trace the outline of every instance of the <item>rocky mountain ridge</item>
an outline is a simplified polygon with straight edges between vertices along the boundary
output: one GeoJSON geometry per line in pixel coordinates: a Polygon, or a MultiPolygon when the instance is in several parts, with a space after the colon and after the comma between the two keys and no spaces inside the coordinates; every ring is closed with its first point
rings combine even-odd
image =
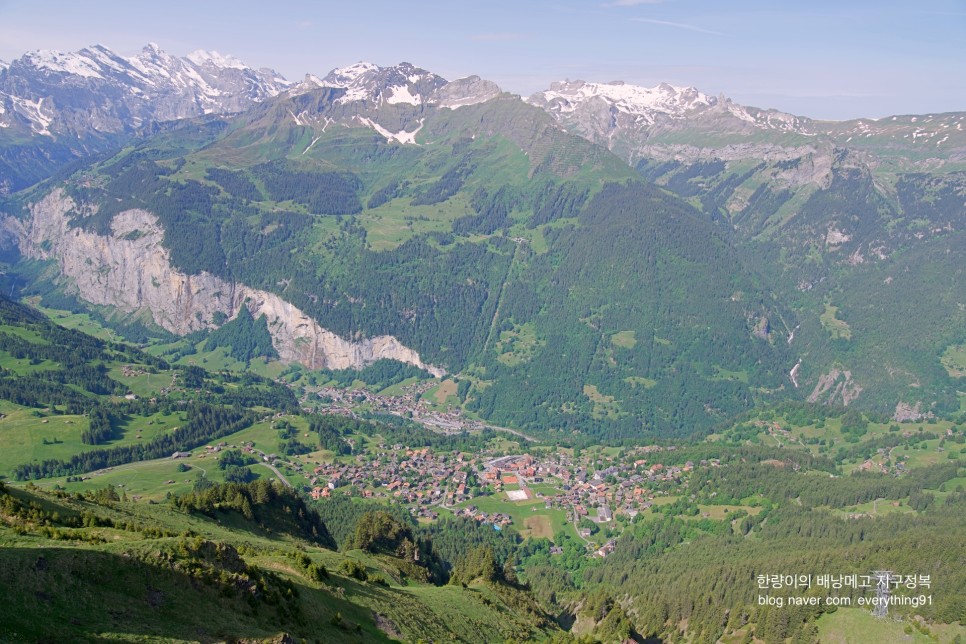
{"type": "MultiPolygon", "coordinates": [[[[200,116],[241,112],[280,94],[293,96],[330,87],[344,92],[335,103],[351,108],[354,126],[369,126],[390,141],[413,143],[421,109],[431,105],[453,109],[490,100],[502,94],[499,86],[474,76],[450,82],[436,74],[408,63],[382,67],[365,61],[334,69],[322,78],[309,74],[297,84],[268,69],[254,69],[233,56],[200,50],[179,58],[150,43],[136,56],[124,57],[99,44],[75,52],[35,51],[0,66],[0,139],[10,139],[1,159],[5,168],[2,190],[17,191],[67,163],[111,149],[150,124],[200,116]],[[39,158],[35,146],[45,148],[39,158]]],[[[812,158],[815,165],[826,168],[837,146],[872,153],[871,165],[927,172],[966,162],[965,116],[959,113],[823,122],[774,110],[743,106],[722,95],[714,97],[692,87],[677,87],[666,83],[650,88],[617,81],[606,83],[579,81],[559,81],[523,100],[546,111],[561,127],[604,146],[632,165],[646,159],[692,163],[714,160],[790,160],[812,158]]],[[[806,180],[818,185],[828,184],[828,175],[820,172],[806,180]]]]}
{"type": "Polygon", "coordinates": [[[619,82],[600,83],[578,80],[552,83],[549,89],[534,94],[524,100],[547,111],[563,126],[589,139],[619,152],[632,163],[645,156],[643,146],[670,134],[695,127],[747,136],[762,132],[773,133],[789,133],[807,137],[816,136],[814,121],[775,110],[764,110],[740,105],[725,96],[710,96],[693,87],[679,87],[664,83],[651,88],[619,82]]]}
{"type": "Polygon", "coordinates": [[[348,103],[356,101],[365,101],[373,103],[421,105],[429,95],[448,82],[444,78],[406,62],[390,67],[381,67],[371,63],[361,62],[353,65],[332,70],[322,81],[323,86],[346,89],[346,93],[338,101],[342,103],[348,103]]]}
{"type": "Polygon", "coordinates": [[[139,136],[150,134],[159,124],[194,117],[240,112],[289,88],[292,84],[270,69],[254,69],[231,57],[212,52],[196,51],[184,58],[171,55],[151,43],[135,56],[124,57],[99,44],[69,53],[44,50],[31,52],[0,68],[0,194],[16,192],[46,178],[63,168],[115,150],[139,136]]]}
{"type": "MultiPolygon", "coordinates": [[[[124,57],[99,44],[69,53],[46,50],[30,52],[9,63],[0,63],[0,128],[47,136],[69,135],[78,138],[97,133],[130,132],[147,123],[242,111],[254,104],[283,93],[296,94],[323,87],[345,89],[341,103],[361,101],[382,105],[436,105],[456,107],[493,98],[501,93],[496,85],[473,76],[450,82],[436,74],[405,62],[386,68],[364,61],[334,69],[322,78],[309,73],[301,83],[291,82],[270,69],[256,69],[230,55],[200,50],[179,58],[151,43],[135,56],[124,57]]],[[[692,87],[678,87],[665,83],[649,88],[617,81],[606,83],[578,81],[560,81],[524,100],[547,111],[562,125],[621,154],[633,163],[653,152],[656,145],[671,142],[685,130],[719,137],[772,137],[772,143],[830,143],[863,147],[886,137],[897,146],[911,146],[955,160],[966,160],[966,136],[961,113],[903,116],[835,122],[819,121],[774,110],[740,105],[724,95],[714,97],[692,87]]]]}
{"type": "MultiPolygon", "coordinates": [[[[367,126],[396,142],[413,142],[414,130],[406,127],[426,105],[453,109],[486,101],[502,93],[497,85],[474,76],[452,82],[408,63],[385,67],[363,62],[333,70],[323,78],[308,73],[302,82],[290,82],[272,69],[254,69],[233,56],[200,49],[178,58],[149,43],[137,56],[124,57],[99,44],[69,53],[47,50],[31,52],[8,64],[0,65],[0,194],[15,192],[38,182],[64,166],[114,150],[137,137],[150,135],[161,124],[196,117],[215,117],[242,112],[279,95],[291,97],[326,90],[342,92],[333,107],[345,107],[337,117],[327,115],[322,125],[334,120],[353,126],[367,126]]],[[[303,123],[298,113],[292,113],[296,123],[303,123]]]]}
{"type": "Polygon", "coordinates": [[[644,159],[675,160],[691,163],[716,159],[727,160],[750,159],[772,160],[777,146],[788,160],[810,154],[819,149],[828,156],[838,147],[868,151],[879,157],[873,163],[904,170],[934,169],[966,161],[966,133],[963,128],[966,117],[963,113],[893,116],[880,119],[861,118],[844,121],[820,121],[775,110],[741,105],[725,96],[710,96],[693,87],[678,87],[663,83],[651,89],[622,82],[598,83],[579,80],[552,83],[549,89],[531,95],[526,101],[547,111],[564,127],[610,149],[632,165],[644,159]],[[895,159],[898,150],[903,150],[903,158],[895,159]]]}
{"type": "Polygon", "coordinates": [[[425,110],[431,108],[456,109],[488,101],[501,95],[502,91],[496,84],[475,76],[449,81],[433,73],[404,62],[394,66],[383,67],[367,62],[358,63],[333,70],[323,79],[308,74],[305,80],[287,92],[285,96],[294,99],[290,114],[293,123],[300,126],[321,126],[321,132],[334,123],[350,127],[370,127],[389,142],[414,144],[416,136],[425,120],[425,110]]]}
{"type": "Polygon", "coordinates": [[[676,87],[666,83],[650,88],[627,84],[622,81],[599,83],[578,80],[552,83],[550,89],[533,95],[526,100],[553,113],[564,114],[580,111],[589,105],[606,105],[611,111],[635,116],[642,122],[653,124],[660,114],[680,119],[688,113],[712,107],[718,104],[718,99],[707,95],[692,87],[676,87]]]}

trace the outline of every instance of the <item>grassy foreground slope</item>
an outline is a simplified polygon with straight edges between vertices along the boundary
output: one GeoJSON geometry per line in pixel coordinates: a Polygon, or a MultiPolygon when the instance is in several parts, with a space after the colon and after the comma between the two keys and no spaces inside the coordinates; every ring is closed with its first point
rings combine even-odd
{"type": "Polygon", "coordinates": [[[549,623],[537,612],[520,609],[531,604],[523,592],[504,585],[475,581],[465,585],[431,586],[404,575],[405,562],[356,550],[344,554],[335,552],[328,537],[315,536],[284,515],[292,507],[318,522],[318,517],[282,488],[274,488],[275,500],[255,507],[252,519],[232,510],[217,509],[209,516],[181,511],[168,504],[129,503],[108,492],[73,497],[26,489],[0,488],[0,584],[11,590],[0,608],[0,638],[4,641],[280,641],[285,637],[321,642],[406,640],[497,641],[546,637],[549,623]]]}

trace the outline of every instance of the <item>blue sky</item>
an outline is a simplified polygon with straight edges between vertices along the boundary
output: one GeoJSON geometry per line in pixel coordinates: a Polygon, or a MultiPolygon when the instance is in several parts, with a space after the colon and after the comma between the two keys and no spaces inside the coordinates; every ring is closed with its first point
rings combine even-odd
{"type": "Polygon", "coordinates": [[[0,58],[8,61],[34,49],[74,50],[99,42],[123,54],[132,54],[150,41],[179,56],[201,47],[237,56],[250,65],[272,67],[292,80],[364,59],[384,66],[406,60],[450,79],[475,74],[499,83],[506,91],[527,95],[561,79],[616,80],[651,86],[663,81],[694,86],[709,94],[724,93],[740,103],[833,119],[966,110],[966,0],[765,2],[745,0],[498,0],[303,2],[280,0],[259,2],[203,0],[53,2],[0,0],[0,58]]]}

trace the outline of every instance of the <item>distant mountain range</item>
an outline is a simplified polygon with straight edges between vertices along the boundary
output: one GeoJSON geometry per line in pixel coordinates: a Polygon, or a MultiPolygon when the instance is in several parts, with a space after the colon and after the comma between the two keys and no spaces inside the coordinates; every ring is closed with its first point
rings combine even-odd
{"type": "Polygon", "coordinates": [[[24,290],[60,304],[101,306],[117,324],[163,334],[203,333],[234,319],[242,307],[265,324],[281,359],[314,368],[362,368],[386,358],[464,380],[460,403],[485,418],[535,431],[579,431],[610,436],[702,432],[754,404],[791,398],[915,417],[958,408],[961,384],[956,357],[965,344],[966,152],[962,113],[826,122],[737,104],[690,88],[567,81],[523,100],[476,76],[452,81],[407,63],[385,68],[362,62],[294,82],[212,51],[176,58],[150,46],[128,59],[97,45],[72,54],[34,52],[0,68],[0,175],[5,199],[1,243],[24,290]]]}
{"type": "Polygon", "coordinates": [[[682,88],[663,83],[655,88],[644,88],[619,82],[598,83],[574,82],[553,83],[549,90],[536,93],[527,100],[551,113],[560,123],[599,143],[610,143],[610,147],[637,145],[627,152],[632,163],[661,144],[684,143],[680,139],[684,132],[710,137],[709,144],[721,146],[728,137],[754,139],[768,134],[775,142],[850,145],[859,148],[887,144],[892,147],[935,154],[935,158],[962,161],[966,152],[966,139],[962,126],[964,116],[960,113],[919,116],[896,116],[883,119],[859,119],[837,122],[819,121],[774,110],[743,106],[724,96],[709,96],[692,87],[682,88]],[[780,134],[791,135],[783,139],[780,134]]]}
{"type": "Polygon", "coordinates": [[[176,57],[151,44],[133,57],[124,57],[99,44],[71,53],[40,51],[29,53],[7,65],[0,73],[0,89],[3,105],[2,126],[26,129],[33,133],[49,136],[71,135],[80,138],[93,134],[132,132],[149,123],[167,121],[214,113],[221,114],[241,111],[258,102],[288,89],[292,84],[273,71],[252,69],[234,58],[213,52],[196,51],[183,58],[176,57]]]}
{"type": "MultiPolygon", "coordinates": [[[[162,123],[199,116],[237,113],[278,94],[298,95],[324,86],[347,90],[340,102],[428,104],[491,98],[501,92],[495,84],[473,77],[450,84],[446,94],[432,95],[449,83],[439,76],[406,63],[386,68],[363,62],[333,70],[323,78],[309,74],[296,83],[267,68],[255,69],[234,57],[200,50],[179,58],[150,43],[136,56],[124,57],[99,44],[69,53],[46,50],[31,52],[9,63],[0,61],[0,141],[5,142],[3,185],[8,190],[20,189],[62,164],[108,149],[126,137],[162,123]],[[10,148],[38,134],[49,138],[31,143],[52,152],[34,160],[37,169],[18,167],[25,159],[13,158],[10,148]]],[[[763,146],[849,146],[857,149],[886,148],[924,158],[909,162],[929,167],[966,161],[966,138],[962,113],[834,122],[818,121],[777,111],[739,105],[724,96],[713,97],[694,89],[661,84],[651,89],[622,83],[559,82],[525,100],[551,114],[561,125],[635,163],[644,158],[753,158],[786,154],[763,146]]]]}

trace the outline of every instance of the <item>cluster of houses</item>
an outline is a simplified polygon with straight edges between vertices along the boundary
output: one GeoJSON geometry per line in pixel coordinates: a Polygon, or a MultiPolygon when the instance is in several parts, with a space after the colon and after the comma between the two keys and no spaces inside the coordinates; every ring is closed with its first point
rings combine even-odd
{"type": "Polygon", "coordinates": [[[533,498],[532,494],[527,487],[528,483],[542,483],[549,474],[547,469],[538,465],[533,457],[528,454],[498,457],[485,463],[481,481],[484,485],[488,486],[495,492],[501,492],[507,489],[507,493],[510,499],[519,501],[533,498]]]}
{"type": "MultiPolygon", "coordinates": [[[[585,517],[597,523],[605,524],[613,521],[615,512],[632,518],[652,505],[656,484],[669,482],[675,484],[681,483],[683,476],[695,468],[695,463],[689,460],[682,466],[650,462],[644,458],[614,462],[595,470],[587,463],[575,463],[569,458],[559,455],[555,455],[537,463],[527,455],[514,463],[531,481],[553,480],[560,483],[560,493],[543,496],[546,508],[558,507],[567,508],[575,521],[585,517]]],[[[640,450],[646,454],[664,449],[656,446],[649,446],[640,450]]],[[[717,462],[701,461],[701,465],[717,465],[717,462]]]]}
{"type": "Polygon", "coordinates": [[[372,411],[410,417],[414,420],[442,433],[453,433],[479,428],[479,424],[465,419],[460,407],[452,407],[444,411],[434,410],[422,396],[436,384],[432,382],[418,382],[401,388],[400,395],[385,395],[374,393],[364,389],[348,390],[331,387],[323,387],[316,392],[320,410],[326,413],[355,417],[354,408],[364,405],[372,411]]]}
{"type": "Polygon", "coordinates": [[[354,416],[353,408],[364,404],[377,411],[386,411],[390,412],[404,408],[410,408],[415,405],[419,397],[430,383],[417,383],[417,385],[404,388],[402,396],[386,396],[377,394],[364,389],[343,389],[332,387],[324,387],[317,391],[317,396],[325,413],[354,416]]]}
{"type": "Polygon", "coordinates": [[[475,505],[469,505],[456,512],[456,516],[465,516],[473,519],[481,523],[488,524],[500,529],[512,524],[512,519],[509,515],[502,513],[489,513],[479,510],[475,505]]]}
{"type": "MultiPolygon", "coordinates": [[[[479,494],[502,494],[510,502],[543,499],[543,506],[531,504],[531,510],[562,508],[567,510],[568,519],[576,523],[585,518],[602,525],[613,524],[617,515],[632,517],[652,506],[655,497],[685,482],[688,473],[698,465],[718,466],[717,460],[664,465],[659,452],[672,449],[652,446],[635,450],[624,457],[573,457],[562,451],[536,456],[532,454],[488,456],[455,452],[435,452],[430,448],[409,448],[397,445],[381,445],[378,455],[358,455],[350,462],[321,463],[308,471],[312,498],[327,498],[339,490],[352,488],[364,498],[382,498],[407,505],[414,516],[435,519],[443,511],[472,518],[500,529],[513,523],[509,514],[483,511],[469,502],[479,494]]],[[[593,551],[594,556],[605,557],[615,549],[613,539],[593,551]]],[[[589,531],[581,528],[582,536],[589,537],[589,531]]]]}
{"type": "MultiPolygon", "coordinates": [[[[530,486],[547,482],[560,491],[549,494],[537,492],[536,496],[543,499],[545,510],[557,507],[567,509],[569,518],[576,523],[584,517],[599,524],[612,524],[616,513],[632,517],[651,507],[659,489],[682,484],[687,474],[697,466],[692,460],[680,465],[663,465],[651,454],[674,449],[657,446],[648,446],[637,450],[625,459],[605,458],[606,463],[592,464],[588,459],[572,458],[561,452],[537,458],[527,454],[499,457],[486,462],[480,482],[496,491],[504,491],[510,501],[535,498],[530,486]]],[[[614,550],[615,542],[610,540],[593,552],[594,556],[605,557],[614,550]]],[[[716,459],[699,461],[701,466],[719,466],[720,462],[716,459]]],[[[592,530],[580,527],[578,531],[584,539],[590,536],[592,530]]]]}
{"type": "Polygon", "coordinates": [[[435,454],[431,448],[406,449],[401,445],[383,446],[384,454],[378,457],[357,456],[354,463],[324,463],[315,467],[310,477],[313,499],[329,497],[334,490],[348,485],[356,487],[364,498],[387,498],[426,510],[415,514],[433,519],[435,513],[428,510],[429,506],[442,504],[453,505],[471,499],[471,474],[479,459],[456,452],[435,454]]]}

